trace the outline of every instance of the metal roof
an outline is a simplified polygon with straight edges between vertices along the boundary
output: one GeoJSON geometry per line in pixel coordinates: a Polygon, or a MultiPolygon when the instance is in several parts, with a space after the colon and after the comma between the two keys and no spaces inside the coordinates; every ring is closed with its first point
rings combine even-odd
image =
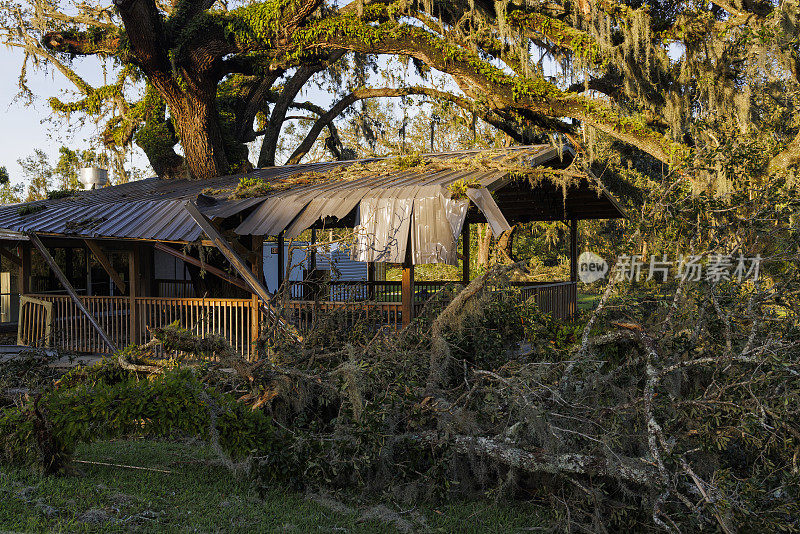
{"type": "MultiPolygon", "coordinates": [[[[79,237],[102,237],[191,242],[199,238],[203,233],[183,207],[186,200],[196,200],[204,191],[231,190],[236,188],[242,175],[232,175],[205,180],[150,178],[88,191],[78,191],[66,198],[41,200],[22,204],[0,206],[0,228],[20,232],[30,231],[79,237]],[[27,215],[20,215],[21,208],[29,211],[27,215]]],[[[208,218],[227,218],[250,208],[264,201],[265,197],[229,200],[226,193],[218,197],[210,193],[213,204],[198,207],[208,218]]],[[[246,175],[262,177],[270,181],[278,181],[284,176],[321,168],[319,164],[300,165],[262,169],[246,175]]]]}
{"type": "Polygon", "coordinates": [[[20,232],[16,232],[8,230],[0,229],[0,241],[27,241],[28,237],[20,232]]]}
{"type": "MultiPolygon", "coordinates": [[[[339,220],[355,214],[358,246],[354,247],[354,257],[363,261],[403,261],[410,236],[414,263],[428,263],[436,256],[440,261],[455,262],[455,241],[465,220],[469,201],[453,199],[448,186],[457,180],[476,181],[490,192],[509,185],[508,171],[499,166],[477,167],[466,162],[471,159],[524,161],[526,166],[537,165],[557,158],[557,151],[548,144],[486,151],[474,150],[423,155],[427,164],[402,168],[387,158],[305,164],[257,169],[248,173],[203,180],[151,178],[90,191],[80,191],[69,197],[0,207],[0,229],[75,237],[96,237],[186,242],[197,241],[203,234],[184,207],[186,201],[195,201],[202,212],[211,219],[225,219],[241,214],[245,219],[235,228],[239,235],[276,235],[284,230],[286,237],[294,237],[319,221],[331,217],[339,220]],[[268,195],[241,199],[230,198],[242,177],[260,179],[274,186],[268,195]],[[357,171],[334,172],[356,164],[363,164],[363,172],[357,171]]],[[[587,187],[582,186],[557,199],[547,190],[546,201],[528,209],[511,207],[514,221],[524,220],[526,213],[547,215],[550,219],[569,213],[580,218],[597,218],[579,208],[589,202],[601,217],[620,217],[625,215],[603,188],[591,190],[587,187]],[[549,206],[561,205],[561,213],[549,206]]],[[[505,208],[499,209],[492,194],[468,194],[486,220],[499,229],[507,226],[505,208]]]]}

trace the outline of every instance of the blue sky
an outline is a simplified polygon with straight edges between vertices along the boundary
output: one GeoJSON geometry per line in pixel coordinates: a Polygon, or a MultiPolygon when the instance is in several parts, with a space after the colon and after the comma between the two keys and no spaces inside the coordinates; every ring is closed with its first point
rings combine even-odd
{"type": "MultiPolygon", "coordinates": [[[[0,51],[0,71],[3,75],[0,79],[0,166],[6,166],[13,182],[19,183],[23,180],[17,160],[31,154],[36,147],[43,150],[51,157],[51,163],[55,163],[59,147],[63,145],[83,149],[90,147],[89,139],[98,131],[92,123],[73,132],[66,131],[61,123],[54,123],[45,121],[51,115],[47,99],[53,96],[65,96],[64,89],[70,86],[61,73],[45,73],[28,69],[28,81],[36,99],[27,108],[22,101],[14,99],[18,92],[18,81],[23,55],[17,50],[6,48],[0,51]]],[[[97,60],[87,59],[74,65],[79,72],[89,83],[98,84],[102,82],[102,70],[97,60]]],[[[140,150],[135,165],[142,167],[147,164],[140,150]]]]}
{"type": "MultiPolygon", "coordinates": [[[[61,73],[51,69],[47,72],[28,68],[28,84],[34,95],[33,103],[27,106],[24,101],[15,98],[19,91],[18,81],[23,55],[16,49],[4,48],[0,54],[0,72],[5,73],[0,79],[0,166],[6,166],[13,183],[21,183],[23,179],[17,160],[32,154],[35,149],[42,149],[50,156],[51,164],[55,164],[59,149],[63,144],[73,149],[84,149],[92,147],[90,140],[97,135],[97,127],[90,121],[82,127],[67,128],[63,121],[50,121],[51,113],[47,100],[55,95],[67,101],[74,100],[74,93],[68,93],[72,86],[61,73]]],[[[78,58],[72,66],[87,82],[96,87],[103,85],[102,67],[97,58],[78,58]]],[[[332,104],[332,95],[322,92],[310,83],[300,98],[311,100],[325,108],[332,104]]],[[[133,166],[141,169],[150,168],[142,150],[134,146],[133,166]]],[[[388,85],[397,85],[402,77],[402,68],[385,70],[399,79],[388,81],[388,85]]],[[[409,69],[407,83],[414,84],[423,82],[409,69]]],[[[387,80],[374,79],[375,86],[387,85],[387,80]]],[[[285,159],[286,154],[279,157],[279,162],[285,159]]],[[[109,73],[109,80],[114,80],[114,75],[109,73]]],[[[253,154],[251,160],[257,159],[257,154],[253,154]]]]}

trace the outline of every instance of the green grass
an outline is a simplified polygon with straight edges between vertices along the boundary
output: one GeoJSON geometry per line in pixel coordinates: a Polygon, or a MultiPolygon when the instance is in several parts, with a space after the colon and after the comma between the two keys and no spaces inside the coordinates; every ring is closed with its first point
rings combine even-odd
{"type": "MultiPolygon", "coordinates": [[[[55,477],[45,477],[31,470],[2,467],[0,473],[0,531],[49,532],[267,532],[399,532],[390,521],[365,518],[363,512],[379,502],[340,510],[319,504],[298,492],[276,486],[261,499],[248,482],[238,480],[225,468],[215,463],[213,454],[205,445],[143,440],[98,442],[79,449],[75,459],[160,469],[170,471],[165,473],[99,465],[75,463],[76,473],[55,477]]],[[[447,503],[418,510],[409,515],[406,506],[399,517],[422,517],[431,532],[517,532],[542,525],[543,510],[524,503],[499,504],[489,501],[447,503]]],[[[392,511],[401,509],[385,502],[392,511]]]]}
{"type": "Polygon", "coordinates": [[[577,296],[577,306],[578,310],[585,311],[590,311],[594,309],[597,305],[599,301],[602,296],[601,294],[587,294],[579,293],[577,296]]]}

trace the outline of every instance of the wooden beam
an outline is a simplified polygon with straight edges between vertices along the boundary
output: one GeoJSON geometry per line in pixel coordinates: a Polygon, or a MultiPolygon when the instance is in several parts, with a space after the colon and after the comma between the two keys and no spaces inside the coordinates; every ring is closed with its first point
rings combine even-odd
{"type": "MultiPolygon", "coordinates": [[[[263,236],[251,236],[251,269],[253,274],[260,283],[264,283],[263,256],[263,236]]],[[[251,349],[249,353],[254,356],[253,359],[257,356],[257,342],[260,335],[260,312],[258,298],[257,294],[253,292],[251,294],[252,304],[250,310],[251,349]]]]}
{"type": "Polygon", "coordinates": [[[153,245],[155,249],[171,255],[185,262],[198,267],[228,282],[229,283],[246,291],[250,291],[249,285],[242,279],[232,276],[224,271],[200,261],[200,260],[176,250],[169,246],[155,241],[153,245]]]}
{"type": "Polygon", "coordinates": [[[102,327],[97,322],[85,307],[76,293],[73,287],[41,241],[36,234],[29,232],[26,234],[32,243],[37,249],[43,257],[45,261],[64,287],[78,308],[87,318],[90,323],[111,350],[113,353],[118,350],[116,346],[102,327]]]}
{"type": "Polygon", "coordinates": [[[462,232],[462,282],[465,286],[469,283],[470,277],[470,228],[469,224],[465,222],[462,232]]]}
{"type": "Polygon", "coordinates": [[[100,247],[99,244],[91,240],[84,239],[85,243],[94,256],[98,261],[122,294],[126,294],[127,290],[126,285],[122,278],[114,269],[112,263],[100,247]]]}
{"type": "Polygon", "coordinates": [[[85,257],[86,273],[86,296],[92,296],[92,279],[91,254],[90,250],[88,248],[84,248],[85,257]]]}
{"type": "Polygon", "coordinates": [[[578,222],[576,218],[572,218],[570,221],[570,280],[573,282],[577,282],[578,276],[578,267],[577,263],[578,257],[578,222]]]}
{"type": "Polygon", "coordinates": [[[18,279],[18,289],[20,296],[30,292],[31,260],[31,248],[29,243],[26,243],[18,245],[18,252],[21,262],[18,279]]]}
{"type": "Polygon", "coordinates": [[[273,296],[253,275],[242,260],[214,226],[209,219],[205,217],[191,201],[185,201],[184,207],[217,248],[221,252],[250,287],[251,291],[257,294],[270,315],[277,319],[278,323],[298,341],[302,340],[273,307],[271,303],[273,296]]]}
{"type": "Polygon", "coordinates": [[[375,299],[375,285],[376,273],[375,262],[367,262],[367,299],[371,301],[375,299]]]}
{"type": "Polygon", "coordinates": [[[158,296],[159,285],[155,275],[155,257],[154,250],[151,244],[145,243],[141,243],[139,246],[141,257],[142,280],[144,280],[143,286],[140,291],[140,296],[150,297],[154,297],[158,296]]]}
{"type": "Polygon", "coordinates": [[[277,288],[280,292],[285,277],[286,263],[284,245],[284,233],[281,231],[277,237],[277,248],[278,256],[277,260],[278,266],[277,288]]]}
{"type": "Polygon", "coordinates": [[[253,273],[259,282],[263,284],[265,278],[263,268],[263,248],[264,240],[263,236],[251,236],[251,244],[252,250],[249,255],[251,259],[250,260],[251,268],[253,273]]]}
{"type": "Polygon", "coordinates": [[[129,342],[137,345],[141,342],[140,338],[142,330],[140,325],[136,299],[139,295],[140,291],[140,276],[141,260],[138,245],[133,245],[132,249],[128,251],[129,281],[129,293],[130,309],[129,318],[130,322],[129,335],[129,342]]]}
{"type": "Polygon", "coordinates": [[[407,249],[406,259],[403,264],[401,290],[402,314],[402,322],[404,327],[410,324],[414,316],[414,267],[411,256],[411,247],[409,242],[407,249]]]}
{"type": "MultiPolygon", "coordinates": [[[[312,227],[311,234],[311,242],[312,246],[309,250],[309,269],[312,273],[316,271],[317,267],[316,254],[317,246],[316,248],[317,238],[317,229],[312,227]]],[[[369,266],[373,266],[373,262],[369,262],[369,266]]]]}
{"type": "Polygon", "coordinates": [[[5,249],[4,247],[0,247],[0,256],[7,259],[11,262],[18,267],[22,267],[22,259],[18,256],[5,249]]]}

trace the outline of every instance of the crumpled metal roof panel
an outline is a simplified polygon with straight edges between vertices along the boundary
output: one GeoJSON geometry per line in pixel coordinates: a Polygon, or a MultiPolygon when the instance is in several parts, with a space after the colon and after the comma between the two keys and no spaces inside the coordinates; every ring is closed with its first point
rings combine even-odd
{"type": "MultiPolygon", "coordinates": [[[[324,173],[344,166],[377,161],[379,157],[365,160],[306,164],[258,169],[246,174],[226,176],[201,181],[186,179],[165,180],[152,178],[89,191],[81,191],[67,198],[45,200],[20,205],[0,206],[0,229],[22,232],[26,231],[81,237],[104,237],[189,242],[201,238],[202,232],[183,207],[184,201],[201,199],[197,207],[211,219],[228,218],[243,212],[252,211],[236,229],[238,234],[275,235],[287,229],[295,236],[324,217],[344,218],[356,210],[361,222],[367,218],[364,210],[368,205],[378,209],[382,201],[389,205],[374,229],[380,237],[364,246],[372,250],[371,254],[386,255],[377,248],[399,245],[392,254],[393,260],[403,261],[414,204],[420,191],[425,191],[424,198],[434,197],[430,191],[438,190],[442,199],[421,201],[418,210],[431,203],[437,213],[424,215],[419,223],[436,229],[431,236],[444,235],[445,225],[439,223],[438,216],[448,220],[455,237],[464,221],[448,212],[447,201],[451,197],[446,185],[460,179],[478,180],[491,191],[493,184],[500,185],[506,173],[491,170],[477,173],[466,165],[462,168],[387,170],[376,174],[348,180],[331,180],[300,185],[289,179],[296,174],[309,172],[324,173]],[[228,200],[242,177],[257,178],[283,186],[262,197],[228,200]],[[29,213],[20,216],[21,208],[29,213]]],[[[553,158],[555,149],[547,145],[505,148],[488,156],[495,158],[521,156],[534,165],[553,158]]],[[[433,159],[465,160],[487,152],[478,150],[426,155],[433,159]]],[[[450,241],[441,255],[452,257],[450,241]]]]}

